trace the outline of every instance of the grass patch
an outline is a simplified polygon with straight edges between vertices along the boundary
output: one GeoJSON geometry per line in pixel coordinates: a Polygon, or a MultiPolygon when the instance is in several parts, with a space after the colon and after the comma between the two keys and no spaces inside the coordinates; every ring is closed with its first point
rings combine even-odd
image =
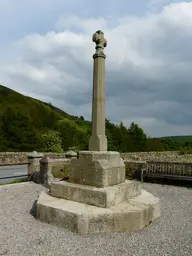
{"type": "Polygon", "coordinates": [[[20,178],[14,179],[11,181],[10,182],[0,183],[0,186],[11,184],[22,183],[23,182],[27,182],[26,176],[25,178],[20,178]]]}
{"type": "Polygon", "coordinates": [[[69,177],[69,169],[70,171],[69,167],[64,167],[64,168],[57,170],[59,169],[54,169],[52,172],[54,178],[58,178],[69,177]]]}

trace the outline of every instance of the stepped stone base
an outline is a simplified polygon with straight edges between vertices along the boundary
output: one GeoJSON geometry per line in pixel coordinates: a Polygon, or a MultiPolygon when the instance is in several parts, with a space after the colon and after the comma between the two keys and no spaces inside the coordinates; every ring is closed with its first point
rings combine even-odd
{"type": "Polygon", "coordinates": [[[140,182],[125,180],[125,165],[118,152],[114,152],[80,151],[77,159],[72,159],[70,168],[69,181],[57,181],[51,183],[50,191],[41,193],[37,203],[37,207],[36,218],[42,221],[54,224],[80,234],[86,234],[102,232],[119,232],[136,231],[141,229],[160,216],[160,210],[159,199],[142,189],[140,182]]]}
{"type": "Polygon", "coordinates": [[[160,216],[160,210],[159,199],[144,190],[142,190],[140,195],[136,196],[132,198],[127,202],[123,202],[109,208],[98,207],[82,203],[72,201],[64,199],[60,199],[52,196],[45,192],[41,192],[40,196],[37,203],[37,219],[46,222],[54,224],[80,234],[86,234],[102,232],[119,232],[136,231],[141,229],[160,216]]]}
{"type": "Polygon", "coordinates": [[[62,181],[54,182],[51,184],[50,195],[56,197],[87,204],[105,208],[109,208],[118,204],[122,202],[127,201],[131,198],[136,196],[141,193],[141,182],[134,182],[127,180],[126,181],[117,185],[107,187],[103,188],[99,188],[91,186],[78,184],[62,181]]]}

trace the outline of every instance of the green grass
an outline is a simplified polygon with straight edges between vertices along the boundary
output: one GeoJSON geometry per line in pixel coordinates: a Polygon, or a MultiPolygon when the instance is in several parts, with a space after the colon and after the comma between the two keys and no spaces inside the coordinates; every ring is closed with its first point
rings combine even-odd
{"type": "Polygon", "coordinates": [[[15,179],[9,182],[4,183],[0,183],[0,186],[11,184],[22,183],[23,182],[27,182],[27,179],[25,178],[17,178],[19,179],[15,179]]]}
{"type": "Polygon", "coordinates": [[[67,167],[59,170],[53,170],[52,173],[54,178],[60,178],[60,179],[64,177],[68,177],[69,175],[69,168],[67,167]]]}

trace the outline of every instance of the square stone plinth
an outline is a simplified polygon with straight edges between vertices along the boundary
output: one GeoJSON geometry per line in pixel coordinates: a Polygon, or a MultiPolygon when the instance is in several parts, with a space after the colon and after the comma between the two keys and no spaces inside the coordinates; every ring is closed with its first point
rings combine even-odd
{"type": "Polygon", "coordinates": [[[122,202],[127,201],[132,198],[139,195],[141,192],[141,183],[139,182],[126,180],[125,182],[120,184],[103,188],[99,188],[91,186],[78,184],[62,181],[52,182],[50,191],[50,195],[55,197],[83,203],[96,206],[105,208],[109,208],[118,204],[122,202]]]}
{"type": "Polygon", "coordinates": [[[113,207],[109,208],[102,208],[67,200],[63,199],[59,199],[51,196],[45,192],[41,192],[40,196],[37,203],[37,207],[36,218],[42,221],[59,226],[60,227],[81,234],[86,234],[104,232],[121,232],[136,231],[141,229],[153,221],[160,216],[160,210],[159,199],[155,197],[151,194],[143,190],[140,195],[132,199],[128,202],[121,203],[113,207]]]}
{"type": "Polygon", "coordinates": [[[75,183],[84,185],[88,185],[98,187],[105,187],[115,185],[120,183],[125,182],[125,166],[119,152],[101,151],[80,151],[77,159],[72,159],[70,169],[69,179],[71,183],[75,183]]]}

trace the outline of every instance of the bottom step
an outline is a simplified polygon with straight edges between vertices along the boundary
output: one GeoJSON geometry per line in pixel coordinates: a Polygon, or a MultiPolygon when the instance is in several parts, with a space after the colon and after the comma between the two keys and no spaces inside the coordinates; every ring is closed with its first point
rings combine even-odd
{"type": "Polygon", "coordinates": [[[121,232],[136,231],[141,229],[159,217],[160,217],[160,204],[159,199],[155,197],[151,194],[144,190],[142,190],[141,194],[135,197],[127,202],[121,203],[117,205],[110,208],[102,208],[85,204],[58,198],[51,196],[45,192],[41,192],[37,204],[37,209],[36,218],[42,221],[56,225],[67,229],[73,232],[76,232],[80,234],[84,234],[104,232],[121,232]]]}

